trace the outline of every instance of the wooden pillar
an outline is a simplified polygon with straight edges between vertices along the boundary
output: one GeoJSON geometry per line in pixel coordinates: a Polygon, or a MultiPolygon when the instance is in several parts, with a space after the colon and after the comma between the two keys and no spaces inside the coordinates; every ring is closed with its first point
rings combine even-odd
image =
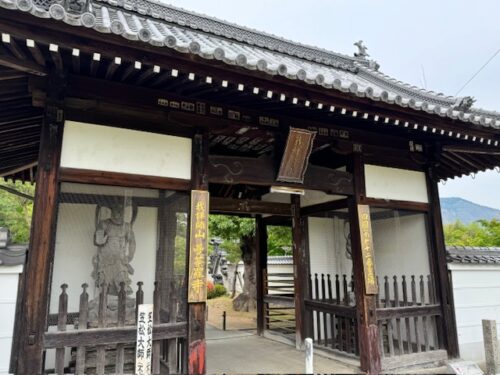
{"type": "Polygon", "coordinates": [[[362,249],[358,206],[365,196],[364,165],[360,154],[353,154],[349,167],[350,171],[353,175],[354,189],[354,195],[348,199],[353,267],[355,296],[356,300],[357,317],[359,344],[360,362],[361,370],[371,375],[380,373],[381,369],[381,365],[379,347],[379,335],[376,317],[376,295],[368,295],[365,286],[365,273],[363,263],[363,254],[362,249]]]}
{"type": "MultiPolygon", "coordinates": [[[[205,324],[206,302],[188,303],[188,374],[206,374],[206,352],[205,329],[205,324]]],[[[209,146],[207,133],[198,133],[193,136],[192,153],[192,188],[195,190],[204,190],[208,191],[208,150],[209,146]]],[[[188,262],[194,261],[188,257],[188,262]]],[[[195,235],[190,232],[190,236],[195,235]]],[[[194,220],[191,216],[190,220],[194,220]]],[[[205,258],[208,254],[204,254],[205,258]]],[[[209,212],[207,206],[207,213],[209,212]]]]}
{"type": "Polygon", "coordinates": [[[433,176],[432,169],[428,169],[427,182],[430,207],[429,216],[429,234],[431,242],[431,251],[433,270],[433,277],[437,294],[441,304],[442,312],[442,317],[440,321],[443,333],[442,338],[443,344],[447,350],[450,358],[459,358],[459,350],[456,323],[455,317],[451,284],[448,275],[446,257],[446,249],[443,228],[438,186],[438,181],[434,180],[433,176]]]}
{"type": "MultiPolygon", "coordinates": [[[[160,304],[161,310],[166,314],[162,314],[163,321],[160,323],[172,323],[177,321],[177,304],[179,296],[174,273],[175,253],[175,240],[177,225],[177,207],[176,202],[179,198],[178,193],[166,198],[166,192],[162,190],[159,194],[158,221],[158,247],[156,261],[156,275],[155,280],[159,283],[160,293],[160,304]]],[[[175,373],[177,369],[177,339],[170,339],[166,341],[169,373],[175,373]]]]}
{"type": "Polygon", "coordinates": [[[36,188],[31,228],[30,244],[24,274],[24,292],[21,317],[20,340],[17,374],[42,374],[43,350],[43,337],[46,326],[50,294],[49,287],[55,236],[55,228],[57,213],[58,177],[64,120],[62,102],[65,84],[65,80],[59,76],[51,75],[49,79],[49,86],[41,135],[36,182],[36,188]]]}
{"type": "Polygon", "coordinates": [[[263,220],[262,215],[257,215],[256,220],[256,235],[258,244],[255,264],[256,268],[257,308],[257,334],[262,336],[265,328],[265,311],[264,294],[265,296],[264,272],[267,268],[267,227],[263,220]]]}
{"type": "Polygon", "coordinates": [[[294,292],[296,335],[296,348],[304,348],[304,341],[306,333],[305,308],[305,300],[308,291],[309,257],[307,251],[308,247],[305,246],[304,241],[303,225],[300,213],[300,195],[291,195],[292,215],[292,239],[294,279],[294,292]]]}

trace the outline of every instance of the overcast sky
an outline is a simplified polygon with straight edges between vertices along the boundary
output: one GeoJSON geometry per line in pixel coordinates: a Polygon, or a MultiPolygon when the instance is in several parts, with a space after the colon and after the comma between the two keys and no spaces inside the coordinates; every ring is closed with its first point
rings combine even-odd
{"type": "MultiPolygon", "coordinates": [[[[402,81],[453,96],[500,47],[500,1],[430,0],[409,1],[395,0],[240,0],[168,0],[165,2],[190,10],[203,13],[300,42],[325,48],[333,51],[350,55],[355,51],[354,42],[360,39],[364,41],[372,58],[379,62],[381,71],[402,81]]],[[[500,209],[500,173],[490,171],[476,175],[475,179],[468,177],[446,181],[446,185],[440,184],[441,196],[458,196],[480,204],[500,209]]],[[[475,97],[477,101],[475,106],[500,111],[500,54],[458,95],[475,97]]]]}

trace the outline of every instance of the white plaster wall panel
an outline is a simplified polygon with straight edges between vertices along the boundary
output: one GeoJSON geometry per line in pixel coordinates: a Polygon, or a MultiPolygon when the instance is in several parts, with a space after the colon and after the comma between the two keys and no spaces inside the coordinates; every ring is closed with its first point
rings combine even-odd
{"type": "MultiPolygon", "coordinates": [[[[85,204],[72,204],[66,203],[60,205],[58,216],[52,283],[52,289],[50,305],[50,313],[57,313],[58,300],[60,292],[60,285],[64,283],[68,284],[68,312],[77,312],[79,307],[79,295],[81,291],[81,285],[85,282],[89,284],[89,301],[97,297],[99,293],[91,277],[92,269],[92,258],[96,253],[97,249],[92,242],[95,230],[95,205],[85,204]]],[[[131,276],[132,282],[132,289],[136,291],[138,281],[143,281],[145,303],[152,303],[152,295],[154,287],[154,277],[157,233],[157,208],[139,207],[137,217],[133,227],[136,243],[136,252],[131,264],[136,272],[131,276]]]]}
{"type": "Polygon", "coordinates": [[[409,201],[428,203],[428,197],[425,172],[422,172],[393,168],[371,165],[365,165],[365,175],[366,193],[367,197],[376,198],[409,201]]]}
{"type": "Polygon", "coordinates": [[[377,220],[372,220],[376,272],[380,279],[379,281],[382,286],[383,281],[382,277],[387,275],[390,278],[392,290],[392,276],[397,276],[406,275],[408,284],[410,275],[428,275],[430,271],[428,255],[428,244],[425,223],[423,215],[418,214],[393,218],[377,220]]]}
{"type": "MultiPolygon", "coordinates": [[[[321,280],[321,274],[330,274],[332,278],[332,287],[335,288],[335,274],[343,275],[347,275],[347,280],[350,282],[352,270],[352,261],[346,257],[346,248],[344,220],[337,218],[324,218],[308,217],[310,260],[310,272],[314,279],[314,273],[318,273],[319,280],[321,280]]],[[[314,335],[317,340],[317,326],[318,322],[315,315],[313,317],[314,335]]],[[[322,319],[319,320],[320,331],[324,332],[322,319]]],[[[330,325],[330,321],[328,320],[327,332],[331,332],[330,325]]]]}
{"type": "MultiPolygon", "coordinates": [[[[426,301],[429,301],[427,276],[430,272],[425,221],[422,214],[413,215],[384,219],[372,220],[376,273],[379,278],[379,292],[381,298],[385,298],[384,276],[388,276],[390,292],[390,298],[394,297],[393,276],[397,276],[400,299],[402,297],[402,275],[406,276],[408,295],[411,296],[411,274],[416,276],[417,299],[420,298],[420,275],[424,275],[426,301]]],[[[433,335],[429,335],[429,342],[432,347],[436,341],[433,335]]],[[[424,337],[423,327],[419,324],[419,338],[424,337]]],[[[406,329],[402,329],[402,339],[406,340],[406,329]]],[[[393,335],[396,340],[397,330],[393,328],[393,335]]],[[[427,319],[428,329],[432,327],[427,319]]],[[[415,338],[412,332],[412,339],[415,343],[415,338]]],[[[410,322],[413,331],[414,324],[410,322]]]]}
{"type": "Polygon", "coordinates": [[[352,271],[352,262],[345,255],[344,221],[336,218],[324,218],[308,217],[309,237],[310,265],[311,274],[318,273],[319,277],[321,273],[333,275],[338,274],[347,274],[349,279],[352,271]]]}
{"type": "Polygon", "coordinates": [[[497,321],[497,329],[500,333],[500,265],[472,265],[450,264],[448,266],[452,273],[454,301],[455,305],[455,313],[457,325],[457,332],[461,358],[478,362],[484,362],[484,348],[482,328],[482,319],[491,319],[497,321]]]}
{"type": "Polygon", "coordinates": [[[335,238],[333,230],[333,219],[329,218],[324,218],[308,217],[309,239],[310,263],[311,274],[314,276],[315,273],[334,273],[336,270],[336,264],[334,247],[335,245],[335,238]]]}
{"type": "Polygon", "coordinates": [[[191,179],[191,139],[172,136],[104,126],[67,121],[65,125],[61,158],[61,166],[64,167],[153,176],[187,179],[191,179]]]}
{"type": "Polygon", "coordinates": [[[12,340],[12,336],[4,336],[0,337],[0,374],[9,374],[9,369],[10,359],[12,340]]]}
{"type": "Polygon", "coordinates": [[[16,302],[17,298],[19,274],[22,272],[22,266],[6,267],[0,267],[0,278],[1,292],[0,301],[0,374],[7,374],[10,362],[11,349],[15,316],[16,302]]]}

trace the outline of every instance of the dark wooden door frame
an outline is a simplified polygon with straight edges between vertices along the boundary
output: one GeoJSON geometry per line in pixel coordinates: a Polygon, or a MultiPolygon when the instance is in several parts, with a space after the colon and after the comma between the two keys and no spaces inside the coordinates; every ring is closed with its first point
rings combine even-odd
{"type": "Polygon", "coordinates": [[[459,358],[459,350],[456,321],[453,297],[453,292],[448,274],[446,256],[446,248],[444,236],[439,194],[438,187],[438,181],[435,180],[432,168],[427,171],[427,186],[429,198],[429,212],[427,220],[429,224],[430,254],[433,277],[435,285],[435,289],[441,305],[442,313],[441,326],[442,324],[442,334],[440,338],[442,340],[442,344],[447,350],[449,357],[454,358],[459,358]]]}
{"type": "MultiPolygon", "coordinates": [[[[182,371],[191,374],[206,374],[206,351],[205,328],[206,302],[198,302],[196,303],[188,303],[188,327],[187,350],[184,362],[187,366],[182,371]]],[[[208,136],[207,132],[199,132],[193,137],[192,154],[192,189],[208,191],[208,151],[209,147],[208,136]]],[[[189,271],[189,264],[190,260],[188,255],[187,268],[189,271]]],[[[193,234],[189,232],[189,238],[193,234]]],[[[186,291],[186,302],[187,300],[187,289],[186,291]]]]}
{"type": "Polygon", "coordinates": [[[43,337],[46,329],[48,309],[48,302],[50,297],[49,284],[54,252],[55,232],[59,186],[58,177],[64,125],[64,114],[63,103],[65,83],[64,77],[55,74],[50,76],[50,83],[48,91],[39,152],[34,207],[31,228],[30,244],[24,272],[24,293],[22,299],[19,334],[18,359],[16,373],[21,375],[42,374],[43,354],[43,337]]]}
{"type": "Polygon", "coordinates": [[[379,336],[376,313],[376,296],[367,294],[365,287],[365,273],[363,263],[363,256],[361,242],[361,237],[358,212],[358,204],[362,204],[362,199],[366,196],[366,192],[363,160],[361,154],[353,153],[349,162],[348,169],[353,175],[354,187],[354,195],[348,198],[349,204],[349,213],[351,240],[354,283],[357,315],[360,359],[360,364],[361,370],[372,375],[380,374],[381,368],[381,363],[379,347],[379,336]]]}

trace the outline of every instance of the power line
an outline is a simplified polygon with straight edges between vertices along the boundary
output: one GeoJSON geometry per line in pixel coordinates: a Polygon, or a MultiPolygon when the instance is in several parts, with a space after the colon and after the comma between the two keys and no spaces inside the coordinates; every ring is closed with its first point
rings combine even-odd
{"type": "Polygon", "coordinates": [[[485,64],[481,66],[481,67],[465,84],[459,89],[455,95],[456,96],[475,78],[500,52],[500,47],[486,62],[485,64]]]}
{"type": "Polygon", "coordinates": [[[424,68],[423,64],[421,64],[422,78],[423,78],[424,88],[427,89],[427,82],[424,68]]]}

